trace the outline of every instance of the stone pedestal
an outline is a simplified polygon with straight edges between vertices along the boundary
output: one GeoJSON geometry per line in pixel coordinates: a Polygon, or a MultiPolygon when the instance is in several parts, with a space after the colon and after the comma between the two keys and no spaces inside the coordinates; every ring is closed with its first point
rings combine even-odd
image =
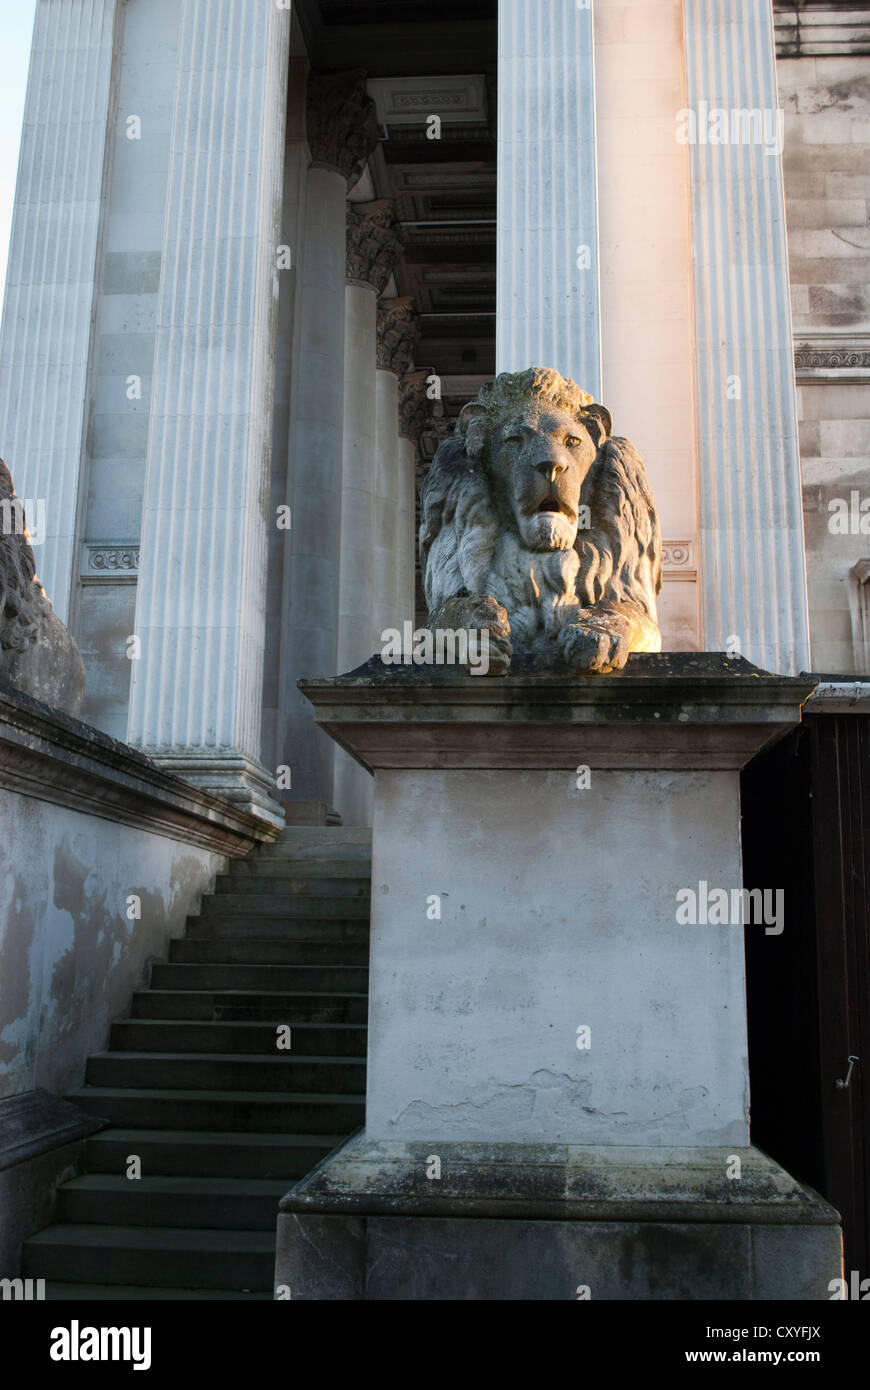
{"type": "MultiPolygon", "coordinates": [[[[766,675],[744,662],[709,656],[633,656],[624,672],[603,678],[565,674],[459,677],[447,668],[384,668],[374,661],[353,676],[303,684],[321,725],[375,775],[367,1129],[294,1188],[282,1204],[277,1282],[290,1284],[293,1297],[576,1298],[579,1285],[598,1298],[824,1298],[841,1256],[836,1212],[750,1145],[739,820],[739,770],[754,754],[797,723],[812,682],[766,675]]],[[[785,931],[773,885],[746,931],[785,931]]]]}

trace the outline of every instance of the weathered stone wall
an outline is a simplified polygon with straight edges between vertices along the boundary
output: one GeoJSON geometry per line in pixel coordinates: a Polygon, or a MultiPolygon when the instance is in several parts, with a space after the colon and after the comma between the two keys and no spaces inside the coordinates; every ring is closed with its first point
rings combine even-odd
{"type": "Polygon", "coordinates": [[[780,103],[785,115],[784,168],[797,377],[813,669],[847,675],[862,670],[862,659],[855,649],[850,609],[856,598],[852,567],[870,555],[870,517],[867,535],[860,532],[860,501],[870,498],[870,213],[870,56],[850,54],[843,43],[833,55],[780,58],[777,66],[780,103]],[[835,513],[847,509],[844,532],[838,529],[835,513]]]}
{"type": "Polygon", "coordinates": [[[143,981],[150,957],[165,957],[170,938],[180,936],[227,857],[242,857],[277,834],[273,825],[167,773],[137,751],[12,689],[0,685],[0,1099],[39,1088],[55,1094],[82,1083],[87,1055],[106,1046],[110,1022],[128,1009],[133,989],[143,981]]]}
{"type": "Polygon", "coordinates": [[[40,1087],[57,1094],[82,1084],[87,1055],[106,1047],[110,1022],[128,1009],[133,989],[142,983],[150,958],[165,956],[170,938],[183,934],[187,913],[197,911],[201,893],[210,889],[223,857],[206,850],[0,788],[0,824],[4,851],[0,890],[0,1097],[40,1087]],[[131,895],[139,899],[141,916],[129,918],[131,895]]]}

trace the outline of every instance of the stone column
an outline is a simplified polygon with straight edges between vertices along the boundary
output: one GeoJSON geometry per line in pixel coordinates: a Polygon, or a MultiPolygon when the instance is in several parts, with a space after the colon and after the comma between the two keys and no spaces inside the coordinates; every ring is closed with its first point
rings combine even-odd
{"type": "Polygon", "coordinates": [[[379,526],[376,499],[376,390],[378,323],[377,303],[401,255],[401,242],[388,200],[348,206],[345,365],[345,403],[343,461],[341,585],[338,667],[345,672],[367,660],[376,648],[380,634],[373,617],[374,572],[373,547],[379,526]]]}
{"type": "MultiPolygon", "coordinates": [[[[367,660],[378,647],[379,632],[374,621],[374,553],[379,517],[376,496],[376,393],[377,303],[401,254],[401,242],[388,199],[347,206],[347,262],[342,483],[340,598],[337,671],[349,672],[367,660]]],[[[345,825],[371,824],[372,777],[340,748],[335,750],[335,805],[345,825]]]]}
{"type": "MultiPolygon", "coordinates": [[[[281,244],[286,249],[279,272],[279,295],[275,352],[275,383],[269,513],[276,518],[280,506],[291,505],[292,489],[291,426],[293,400],[293,366],[298,350],[300,284],[310,159],[306,130],[307,58],[291,58],[289,65],[281,244]]],[[[292,523],[290,530],[270,527],[267,586],[266,651],[271,655],[264,665],[262,758],[270,769],[289,764],[290,745],[285,728],[287,700],[281,685],[281,653],[285,627],[287,593],[292,555],[292,523]]]]}
{"type": "Polygon", "coordinates": [[[270,796],[272,777],[259,762],[265,619],[266,533],[275,520],[267,514],[273,380],[273,346],[288,70],[289,14],[275,6],[244,7],[233,0],[183,0],[155,353],[136,624],[140,655],[133,663],[128,739],[180,773],[273,820],[279,817],[270,796]]]}
{"type": "Polygon", "coordinates": [[[597,196],[592,9],[571,0],[500,0],[498,27],[498,194],[497,371],[518,371],[535,364],[555,368],[598,399],[601,391],[597,196]]]}
{"type": "Polygon", "coordinates": [[[416,570],[417,536],[416,513],[417,491],[416,477],[420,436],[430,418],[432,406],[427,394],[429,371],[407,372],[401,381],[399,411],[399,504],[397,556],[398,562],[398,597],[401,621],[414,621],[416,606],[416,570]]]}
{"type": "Polygon", "coordinates": [[[310,712],[295,684],[299,677],[334,674],[338,668],[339,601],[340,593],[345,342],[346,199],[380,133],[362,73],[352,72],[308,79],[308,138],[312,161],[308,177],[307,206],[291,428],[292,509],[293,527],[285,599],[285,620],[281,652],[281,687],[285,704],[286,760],[291,767],[293,800],[333,806],[334,749],[311,724],[310,712]]]}
{"type": "Polygon", "coordinates": [[[0,438],[3,452],[30,520],[39,576],[62,622],[69,621],[82,455],[88,420],[88,379],[116,21],[118,0],[42,0],[37,6],[10,246],[0,354],[0,438]],[[45,533],[35,531],[41,503],[45,533]]]}
{"type": "Polygon", "coordinates": [[[399,381],[410,368],[415,343],[419,335],[411,296],[382,301],[378,314],[376,477],[376,507],[378,527],[375,547],[374,610],[378,639],[383,629],[399,627],[405,615],[405,606],[399,585],[399,561],[403,489],[400,462],[399,419],[399,381]]]}
{"type": "Polygon", "coordinates": [[[702,644],[707,650],[736,649],[766,670],[791,673],[810,667],[807,594],[784,204],[772,10],[756,0],[684,0],[688,119],[684,135],[690,154],[694,256],[696,396],[698,431],[702,644]],[[756,112],[758,125],[740,120],[756,112]]]}

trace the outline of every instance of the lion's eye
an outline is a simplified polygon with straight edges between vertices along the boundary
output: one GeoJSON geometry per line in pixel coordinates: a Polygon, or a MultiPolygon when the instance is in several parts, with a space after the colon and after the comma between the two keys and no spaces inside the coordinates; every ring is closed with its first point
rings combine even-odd
{"type": "Polygon", "coordinates": [[[579,437],[573,436],[566,437],[565,444],[567,448],[574,448],[580,445],[582,441],[579,437]]]}

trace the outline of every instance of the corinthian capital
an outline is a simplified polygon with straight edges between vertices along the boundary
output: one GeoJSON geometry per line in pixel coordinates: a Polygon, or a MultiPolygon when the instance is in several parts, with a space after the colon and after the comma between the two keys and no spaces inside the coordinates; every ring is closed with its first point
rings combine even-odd
{"type": "Polygon", "coordinates": [[[347,280],[350,284],[368,286],[381,296],[402,254],[402,239],[400,229],[394,219],[391,200],[384,199],[371,202],[347,205],[347,280]]]}
{"type": "Polygon", "coordinates": [[[374,104],[367,94],[365,74],[361,69],[348,72],[309,77],[307,95],[307,136],[313,164],[337,170],[345,177],[349,190],[358,181],[367,158],[378,142],[381,133],[376,117],[374,104]]]}
{"type": "Polygon", "coordinates": [[[417,444],[433,410],[433,401],[428,398],[428,385],[430,374],[427,370],[407,372],[401,379],[399,404],[400,436],[407,438],[417,444]]]}
{"type": "Polygon", "coordinates": [[[400,379],[411,367],[414,349],[420,335],[417,318],[413,308],[413,298],[409,296],[382,301],[378,307],[378,326],[377,365],[379,369],[393,371],[400,379]]]}

